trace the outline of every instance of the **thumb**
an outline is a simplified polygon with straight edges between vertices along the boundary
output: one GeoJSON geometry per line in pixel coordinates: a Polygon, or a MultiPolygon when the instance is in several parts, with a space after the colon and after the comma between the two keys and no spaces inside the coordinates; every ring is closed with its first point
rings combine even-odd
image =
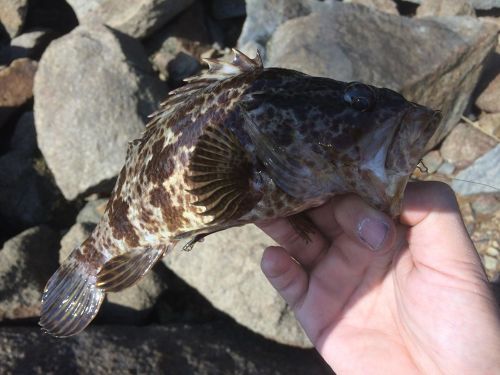
{"type": "Polygon", "coordinates": [[[299,263],[292,258],[282,247],[275,246],[266,248],[261,261],[261,269],[266,277],[272,285],[284,299],[290,307],[294,310],[298,309],[302,303],[306,294],[308,286],[308,275],[299,263]]]}
{"type": "Polygon", "coordinates": [[[415,263],[433,267],[443,272],[450,273],[461,272],[462,265],[468,265],[484,274],[480,259],[464,225],[454,193],[448,185],[438,182],[415,182],[408,185],[403,202],[403,208],[400,220],[404,224],[409,226],[408,241],[411,253],[415,263]]]}

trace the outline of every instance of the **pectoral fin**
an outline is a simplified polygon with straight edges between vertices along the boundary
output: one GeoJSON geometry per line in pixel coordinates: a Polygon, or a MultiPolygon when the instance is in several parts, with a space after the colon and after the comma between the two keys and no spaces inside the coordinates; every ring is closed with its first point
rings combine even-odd
{"type": "Polygon", "coordinates": [[[150,248],[138,248],[112,258],[107,261],[100,270],[97,275],[97,279],[96,286],[108,292],[116,292],[124,289],[132,285],[142,278],[165,253],[166,247],[158,249],[150,248]]]}

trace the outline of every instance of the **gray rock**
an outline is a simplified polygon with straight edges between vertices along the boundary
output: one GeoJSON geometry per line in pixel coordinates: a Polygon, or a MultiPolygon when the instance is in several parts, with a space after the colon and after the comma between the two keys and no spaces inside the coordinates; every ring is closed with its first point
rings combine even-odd
{"type": "Polygon", "coordinates": [[[497,143],[493,138],[469,125],[465,123],[459,123],[450,133],[443,143],[440,151],[443,158],[448,162],[454,164],[457,168],[461,169],[466,167],[479,157],[494,147],[497,143]]]}
{"type": "Polygon", "coordinates": [[[377,10],[383,12],[391,14],[399,15],[399,13],[395,2],[391,0],[344,0],[344,3],[350,3],[363,5],[377,10]]]}
{"type": "Polygon", "coordinates": [[[9,231],[18,231],[23,228],[49,222],[53,217],[59,204],[63,199],[55,184],[43,160],[39,155],[36,145],[36,135],[32,111],[28,112],[21,117],[16,125],[13,135],[10,141],[10,151],[0,156],[0,218],[4,229],[8,228],[9,231]]]}
{"type": "Polygon", "coordinates": [[[267,65],[297,69],[313,75],[325,76],[344,81],[362,81],[379,86],[384,86],[400,92],[408,99],[443,111],[444,117],[442,124],[429,144],[429,149],[439,142],[459,120],[479,77],[484,59],[496,44],[496,30],[494,26],[484,24],[472,18],[450,17],[418,20],[394,16],[351,4],[333,3],[330,10],[287,21],[277,29],[267,46],[267,65]]]}
{"type": "Polygon", "coordinates": [[[492,192],[498,192],[500,189],[500,145],[497,146],[475,161],[471,166],[460,172],[452,183],[452,187],[458,194],[467,195],[492,192]]]}
{"type": "Polygon", "coordinates": [[[478,127],[485,133],[496,138],[497,140],[500,139],[500,112],[498,113],[482,113],[477,123],[478,127]]]}
{"type": "Polygon", "coordinates": [[[97,24],[102,23],[136,38],[144,38],[160,28],[182,11],[192,4],[194,0],[139,0],[125,3],[121,0],[67,0],[77,15],[80,24],[97,24]]]}
{"type": "Polygon", "coordinates": [[[242,47],[251,42],[259,44],[261,50],[265,48],[266,44],[277,27],[288,20],[307,15],[314,11],[322,11],[329,8],[333,1],[329,0],[322,2],[315,0],[246,0],[246,8],[247,16],[240,36],[238,40],[238,46],[242,47]]]}
{"type": "Polygon", "coordinates": [[[104,26],[95,26],[92,30],[85,26],[81,26],[50,44],[40,62],[40,68],[35,79],[35,116],[39,147],[63,194],[69,200],[91,190],[98,190],[100,185],[115,177],[123,165],[128,141],[138,137],[143,129],[148,115],[155,110],[166,91],[165,87],[155,76],[140,44],[126,35],[112,31],[104,26]]]}
{"type": "Polygon", "coordinates": [[[211,374],[226,375],[332,374],[315,351],[287,347],[266,340],[232,323],[222,322],[195,326],[182,325],[137,327],[129,326],[109,326],[93,327],[76,336],[61,340],[42,334],[38,328],[18,327],[0,327],[0,374],[64,374],[68,373],[97,375],[104,374],[211,374]]]}
{"type": "Polygon", "coordinates": [[[498,73],[494,80],[492,80],[486,88],[481,94],[476,101],[476,105],[482,110],[487,112],[500,113],[500,73],[498,73]]]}
{"type": "Polygon", "coordinates": [[[245,0],[213,0],[211,6],[212,15],[213,15],[215,19],[219,19],[219,20],[238,17],[242,17],[246,15],[245,0]]]}
{"type": "Polygon", "coordinates": [[[440,150],[433,150],[426,154],[422,159],[424,164],[427,169],[427,173],[431,174],[435,172],[436,172],[443,162],[443,159],[439,151],[440,150]]]}
{"type": "Polygon", "coordinates": [[[10,36],[12,38],[19,34],[23,27],[26,16],[28,9],[28,0],[0,0],[0,22],[10,36]]]}
{"type": "Polygon", "coordinates": [[[58,237],[56,233],[46,226],[32,227],[6,242],[0,252],[0,320],[11,319],[33,318],[39,315],[41,294],[47,280],[57,267],[57,245],[58,237]]]}
{"type": "MultiPolygon", "coordinates": [[[[500,0],[467,0],[472,6],[473,8],[478,9],[486,10],[494,8],[499,8],[500,6],[500,0]]],[[[424,2],[426,0],[408,0],[408,1],[413,3],[420,4],[424,2]]]]}
{"type": "Polygon", "coordinates": [[[237,322],[262,335],[279,342],[297,346],[307,347],[311,345],[286,304],[269,283],[260,269],[260,260],[265,247],[274,242],[253,225],[239,228],[235,228],[208,236],[203,243],[198,243],[191,252],[180,251],[180,245],[164,258],[164,263],[187,283],[196,289],[218,309],[233,317],[237,322]]]}
{"type": "MultiPolygon", "coordinates": [[[[159,263],[137,283],[133,286],[120,292],[107,294],[106,300],[102,307],[100,315],[101,318],[114,324],[138,324],[147,322],[153,308],[160,294],[168,288],[169,281],[172,277],[169,272],[163,264],[159,263]]],[[[86,222],[84,223],[77,223],[71,227],[61,240],[61,247],[59,253],[59,263],[61,263],[67,258],[74,248],[80,245],[91,233],[95,226],[93,223],[86,222]]]]}
{"type": "Polygon", "coordinates": [[[84,207],[78,214],[76,218],[77,223],[90,223],[97,224],[99,221],[107,205],[108,199],[102,198],[104,199],[97,199],[89,201],[84,207]]]}
{"type": "Polygon", "coordinates": [[[500,213],[500,194],[497,193],[497,197],[495,194],[480,194],[477,196],[475,196],[471,203],[471,207],[473,212],[476,217],[480,215],[492,215],[496,213],[496,212],[500,213]]]}
{"type": "Polygon", "coordinates": [[[474,9],[468,0],[423,0],[420,6],[418,7],[416,15],[418,17],[447,16],[475,16],[475,12],[474,9]]]}

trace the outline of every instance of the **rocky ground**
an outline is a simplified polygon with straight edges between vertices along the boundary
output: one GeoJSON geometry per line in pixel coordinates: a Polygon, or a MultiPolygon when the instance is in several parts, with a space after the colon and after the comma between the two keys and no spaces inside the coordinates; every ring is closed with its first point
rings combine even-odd
{"type": "Polygon", "coordinates": [[[263,247],[273,242],[251,225],[211,235],[190,253],[178,251],[157,266],[142,282],[123,292],[109,295],[94,325],[83,334],[69,340],[57,340],[41,335],[36,325],[42,288],[61,260],[88,235],[98,221],[125,156],[127,142],[139,135],[151,113],[169,90],[181,85],[183,79],[206,68],[201,58],[227,55],[234,45],[252,55],[258,47],[267,66],[281,66],[344,81],[361,81],[398,90],[411,100],[443,110],[444,120],[414,178],[449,182],[456,192],[464,218],[491,282],[500,282],[500,83],[500,0],[354,0],[341,2],[332,0],[141,0],[126,6],[119,0],[0,0],[0,347],[0,373],[66,373],[69,369],[78,373],[203,373],[212,374],[331,373],[316,354],[285,304],[265,280],[258,267],[263,247]]]}

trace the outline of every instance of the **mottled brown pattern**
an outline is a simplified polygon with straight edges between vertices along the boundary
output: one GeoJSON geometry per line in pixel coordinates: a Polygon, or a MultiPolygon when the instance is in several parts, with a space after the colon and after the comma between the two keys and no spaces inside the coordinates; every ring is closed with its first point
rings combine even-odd
{"type": "Polygon", "coordinates": [[[113,236],[118,239],[124,239],[129,247],[133,248],[139,245],[139,238],[136,232],[134,227],[131,223],[128,217],[129,204],[122,199],[115,199],[112,203],[111,207],[109,211],[109,224],[112,230],[113,236]]]}

